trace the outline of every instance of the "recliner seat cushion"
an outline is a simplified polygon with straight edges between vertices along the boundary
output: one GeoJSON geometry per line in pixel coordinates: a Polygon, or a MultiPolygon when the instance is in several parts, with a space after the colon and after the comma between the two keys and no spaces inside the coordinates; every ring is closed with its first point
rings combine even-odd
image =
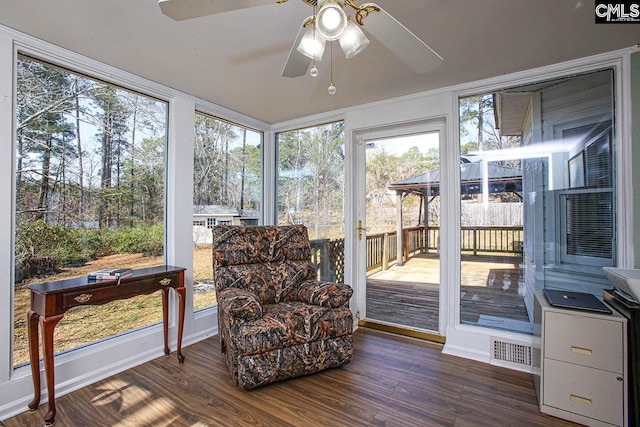
{"type": "Polygon", "coordinates": [[[262,317],[254,320],[234,323],[229,325],[231,334],[234,338],[230,344],[239,355],[244,356],[262,353],[281,348],[303,344],[313,341],[339,337],[351,334],[353,321],[352,314],[348,307],[336,308],[321,307],[296,301],[268,305],[264,305],[262,317]]]}

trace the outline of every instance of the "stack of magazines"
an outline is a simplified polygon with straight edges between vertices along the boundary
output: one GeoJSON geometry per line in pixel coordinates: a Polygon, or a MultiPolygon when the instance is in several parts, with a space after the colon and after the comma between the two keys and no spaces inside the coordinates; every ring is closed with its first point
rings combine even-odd
{"type": "Polygon", "coordinates": [[[109,268],[95,271],[89,274],[88,277],[89,280],[118,280],[124,277],[128,276],[132,274],[132,270],[129,268],[109,268]]]}

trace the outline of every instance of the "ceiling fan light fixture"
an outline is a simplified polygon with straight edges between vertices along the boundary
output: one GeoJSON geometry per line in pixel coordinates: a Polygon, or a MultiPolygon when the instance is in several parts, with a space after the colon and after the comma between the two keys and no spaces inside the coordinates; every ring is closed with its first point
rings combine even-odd
{"type": "Polygon", "coordinates": [[[316,34],[316,30],[311,26],[305,33],[300,42],[297,48],[298,52],[299,52],[305,56],[316,61],[321,61],[324,53],[326,40],[318,34],[316,34]]]}
{"type": "Polygon", "coordinates": [[[347,59],[354,57],[361,52],[368,46],[370,42],[361,29],[355,23],[350,20],[348,20],[347,26],[343,34],[339,39],[340,45],[347,59]]]}
{"type": "Polygon", "coordinates": [[[328,41],[336,40],[340,38],[346,29],[348,20],[347,16],[342,7],[343,2],[339,2],[338,0],[326,0],[320,8],[316,17],[317,30],[322,37],[328,41]]]}

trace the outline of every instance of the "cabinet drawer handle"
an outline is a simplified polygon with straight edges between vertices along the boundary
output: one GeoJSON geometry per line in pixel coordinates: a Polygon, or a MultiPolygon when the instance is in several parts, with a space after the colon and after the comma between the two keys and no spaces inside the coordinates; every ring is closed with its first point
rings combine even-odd
{"type": "Polygon", "coordinates": [[[163,286],[167,286],[173,281],[169,278],[165,278],[159,281],[159,283],[163,286]]]}
{"type": "Polygon", "coordinates": [[[573,346],[571,348],[571,352],[573,352],[578,354],[587,355],[591,356],[593,353],[591,349],[584,348],[573,346]]]}
{"type": "Polygon", "coordinates": [[[592,406],[592,400],[590,399],[578,396],[572,394],[571,396],[570,394],[570,400],[573,402],[583,404],[588,406],[592,406]]]}
{"type": "Polygon", "coordinates": [[[91,299],[92,295],[93,294],[82,294],[75,297],[74,300],[79,303],[85,303],[89,301],[91,299]]]}

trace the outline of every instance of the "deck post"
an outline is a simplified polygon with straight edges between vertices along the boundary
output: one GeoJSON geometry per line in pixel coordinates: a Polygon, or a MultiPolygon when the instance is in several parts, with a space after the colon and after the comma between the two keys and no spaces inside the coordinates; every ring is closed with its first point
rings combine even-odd
{"type": "Polygon", "coordinates": [[[390,244],[389,233],[384,233],[383,238],[383,242],[382,247],[383,245],[382,258],[382,270],[388,270],[389,266],[389,254],[390,250],[389,246],[390,244]]]}
{"type": "Polygon", "coordinates": [[[423,245],[422,249],[422,253],[428,254],[429,250],[429,232],[428,228],[429,220],[428,205],[429,207],[428,199],[427,195],[423,189],[422,202],[424,206],[423,219],[424,235],[421,244],[423,245]]]}
{"type": "Polygon", "coordinates": [[[403,256],[403,250],[404,246],[403,241],[403,231],[402,226],[403,222],[402,211],[402,191],[396,191],[396,210],[397,232],[397,257],[396,266],[402,266],[404,261],[403,256]]]}

